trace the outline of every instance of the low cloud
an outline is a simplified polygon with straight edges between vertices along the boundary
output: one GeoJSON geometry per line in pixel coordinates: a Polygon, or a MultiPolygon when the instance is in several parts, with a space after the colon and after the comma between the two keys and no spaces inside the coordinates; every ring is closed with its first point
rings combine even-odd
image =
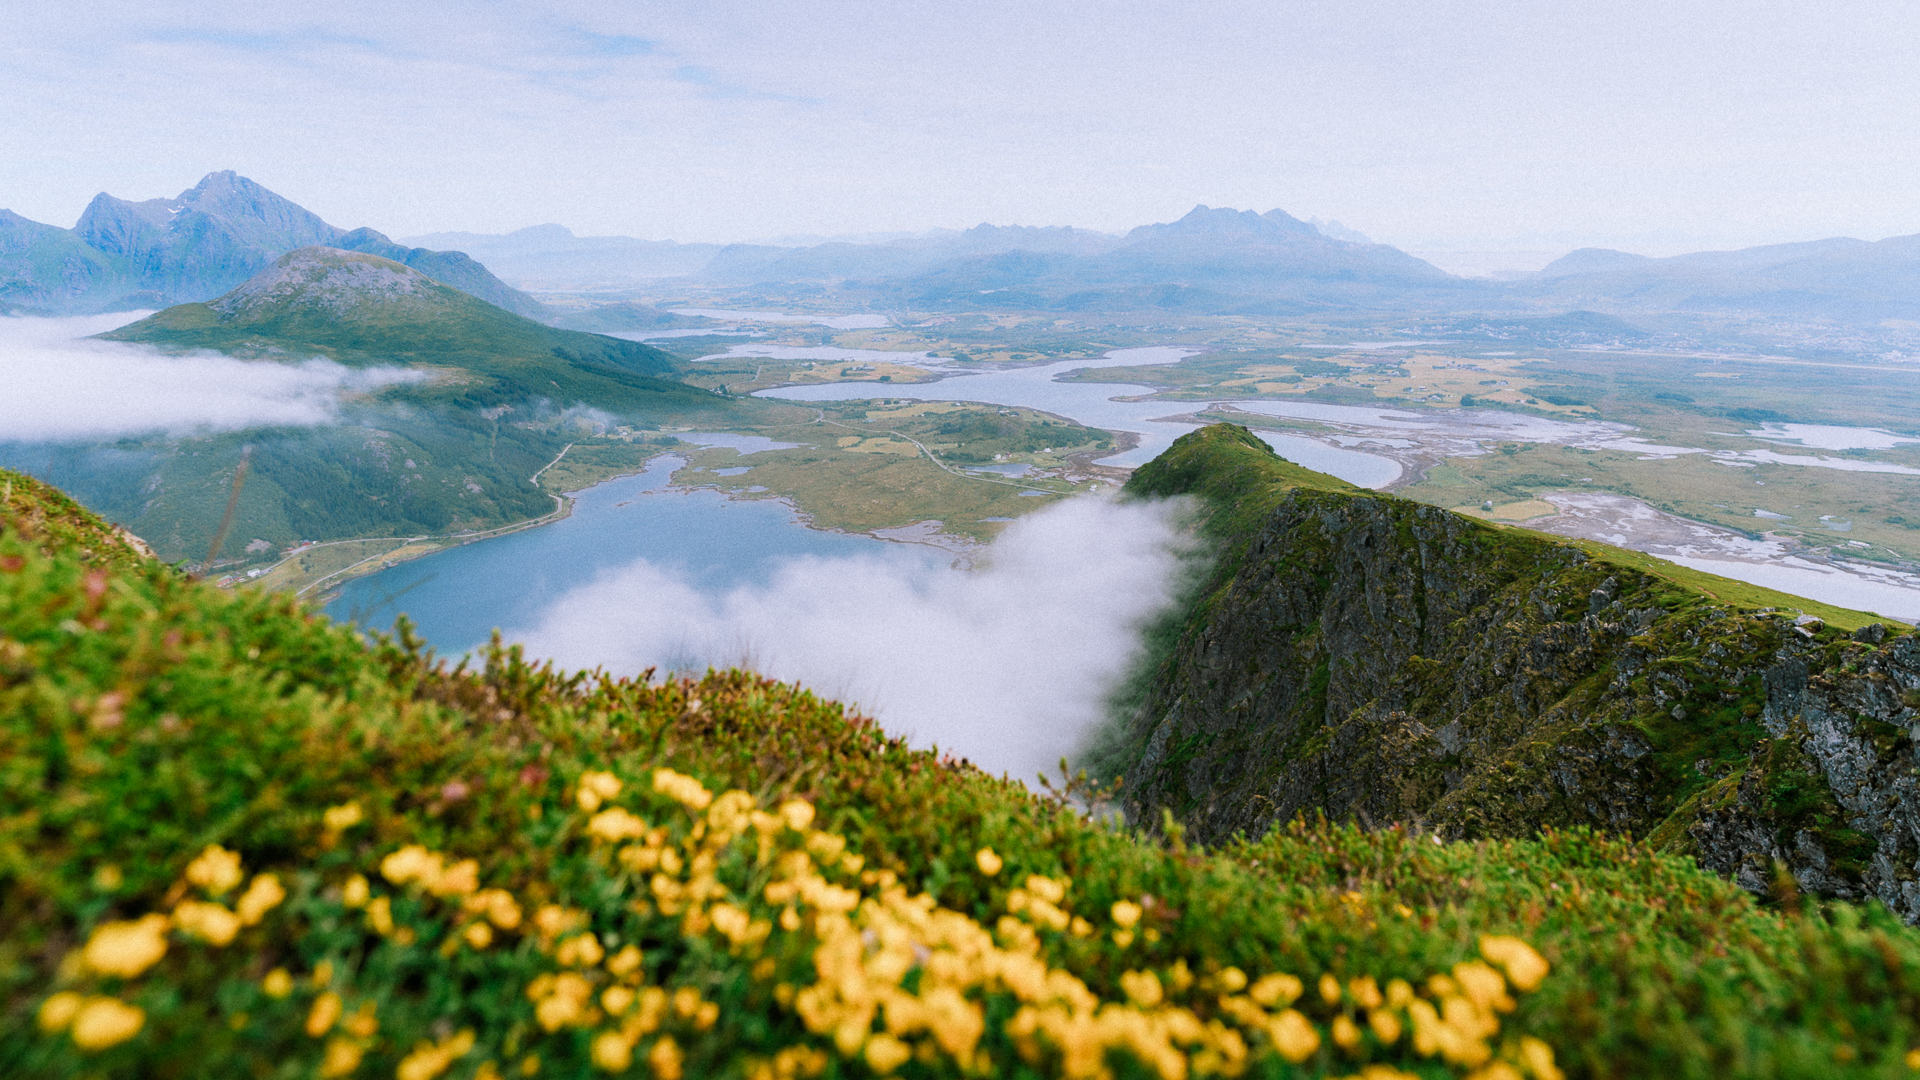
{"type": "Polygon", "coordinates": [[[1130,503],[1089,497],[1072,499],[1015,522],[991,547],[981,568],[967,574],[899,558],[801,559],[785,564],[766,585],[706,595],[666,569],[641,560],[560,598],[534,626],[508,635],[536,654],[573,667],[603,666],[620,674],[740,665],[855,704],[919,747],[935,745],[992,771],[1027,780],[1078,750],[1105,716],[1105,700],[1141,654],[1141,629],[1176,600],[1189,561],[1180,503],[1130,503]]]}
{"type": "Polygon", "coordinates": [[[171,356],[142,345],[88,339],[146,314],[139,312],[72,318],[2,317],[0,328],[0,441],[63,441],[107,438],[160,431],[180,433],[271,425],[316,425],[334,420],[342,393],[362,392],[420,376],[400,368],[352,369],[319,358],[296,363],[240,360],[210,352],[171,356]]]}

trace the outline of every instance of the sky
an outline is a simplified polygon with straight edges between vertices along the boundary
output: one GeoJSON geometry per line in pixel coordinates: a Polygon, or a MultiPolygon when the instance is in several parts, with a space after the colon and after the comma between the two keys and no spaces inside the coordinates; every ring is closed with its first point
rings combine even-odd
{"type": "Polygon", "coordinates": [[[1656,254],[1843,235],[1872,239],[1919,232],[1920,5],[1872,0],[1800,3],[1705,0],[1280,0],[1189,2],[591,0],[341,0],[326,4],[247,0],[0,4],[0,204],[35,220],[70,226],[98,190],[134,199],[174,195],[214,169],[233,168],[340,224],[406,236],[445,230],[497,232],[554,221],[580,232],[710,242],[1005,224],[1067,224],[1112,231],[1176,217],[1198,203],[1331,218],[1408,250],[1565,250],[1590,244],[1656,254]]]}

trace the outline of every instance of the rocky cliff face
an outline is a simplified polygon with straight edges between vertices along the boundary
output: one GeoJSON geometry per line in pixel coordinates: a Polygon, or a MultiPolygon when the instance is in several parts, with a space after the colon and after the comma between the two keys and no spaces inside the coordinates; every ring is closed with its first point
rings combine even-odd
{"type": "Polygon", "coordinates": [[[1431,506],[1355,489],[1286,465],[1244,430],[1220,426],[1189,435],[1128,485],[1138,495],[1203,494],[1213,507],[1207,529],[1221,552],[1213,577],[1129,710],[1117,771],[1124,771],[1130,816],[1149,827],[1169,810],[1199,839],[1217,841],[1315,812],[1377,826],[1407,821],[1451,837],[1512,837],[1551,827],[1585,826],[1649,836],[1760,892],[1774,887],[1776,861],[1810,892],[1882,899],[1910,919],[1920,918],[1920,789],[1912,729],[1920,720],[1920,641],[1865,621],[1851,634],[1774,609],[1744,610],[1599,548],[1487,525],[1431,506]]]}

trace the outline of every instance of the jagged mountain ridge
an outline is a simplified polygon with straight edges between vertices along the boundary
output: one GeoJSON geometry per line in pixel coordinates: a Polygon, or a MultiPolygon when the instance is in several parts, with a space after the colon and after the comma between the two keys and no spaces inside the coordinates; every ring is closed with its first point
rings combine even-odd
{"type": "Polygon", "coordinates": [[[1828,611],[1829,624],[1797,625],[1792,613],[1721,600],[1700,585],[1786,607],[1813,603],[1684,572],[1644,556],[1489,525],[1435,507],[1359,489],[1283,462],[1245,430],[1221,425],[1188,435],[1128,483],[1133,495],[1202,495],[1219,562],[1167,648],[1144,678],[1118,741],[1104,750],[1103,769],[1123,774],[1131,817],[1151,828],[1165,808],[1208,844],[1316,813],[1373,827],[1408,821],[1456,838],[1505,838],[1578,825],[1643,836],[1767,896],[1778,860],[1810,894],[1878,899],[1910,921],[1920,920],[1920,789],[1909,731],[1920,718],[1920,636],[1895,633],[1865,614],[1828,611]]]}
{"type": "Polygon", "coordinates": [[[462,253],[406,247],[371,229],[344,230],[230,169],[212,173],[174,199],[123,200],[102,192],[92,200],[73,229],[67,231],[0,210],[0,306],[27,314],[69,314],[163,306],[210,299],[240,284],[292,249],[317,245],[378,255],[420,270],[438,281],[520,315],[541,319],[547,313],[536,300],[499,280],[483,266],[462,253]]]}

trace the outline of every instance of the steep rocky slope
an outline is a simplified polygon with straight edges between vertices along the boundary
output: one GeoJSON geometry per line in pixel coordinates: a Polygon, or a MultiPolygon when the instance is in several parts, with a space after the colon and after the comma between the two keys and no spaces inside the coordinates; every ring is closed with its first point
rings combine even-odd
{"type": "MultiPolygon", "coordinates": [[[[1807,603],[1774,593],[1776,608],[1743,607],[1717,597],[1713,582],[1637,555],[1496,527],[1405,499],[1362,491],[1284,463],[1243,429],[1221,426],[1190,434],[1129,482],[1135,495],[1200,494],[1219,559],[1204,589],[1137,694],[1110,771],[1124,772],[1131,816],[1150,826],[1166,809],[1209,842],[1318,812],[1372,827],[1407,821],[1451,837],[1522,837],[1547,827],[1587,826],[1650,837],[1761,893],[1774,887],[1773,864],[1784,863],[1802,889],[1836,897],[1877,897],[1911,920],[1920,917],[1920,801],[1911,728],[1920,718],[1920,642],[1857,614],[1799,626],[1791,609],[1807,603]]],[[[1724,593],[1751,597],[1757,591],[1728,581],[1724,593]]]]}

